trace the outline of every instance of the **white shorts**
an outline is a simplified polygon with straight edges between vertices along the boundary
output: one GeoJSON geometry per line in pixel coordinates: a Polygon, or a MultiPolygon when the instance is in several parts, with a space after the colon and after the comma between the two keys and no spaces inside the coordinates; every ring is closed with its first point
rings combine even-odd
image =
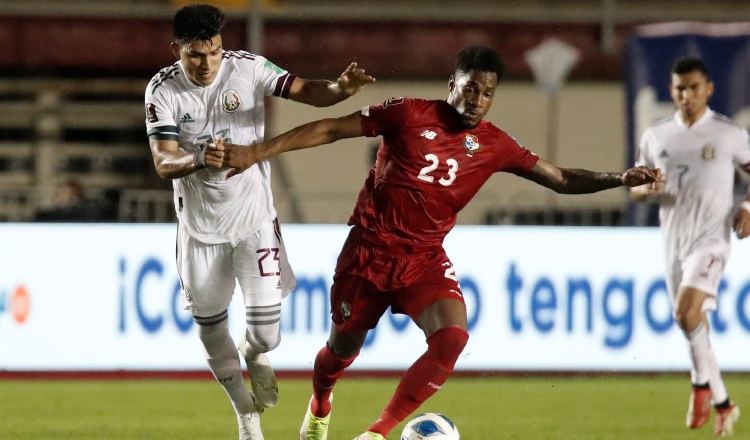
{"type": "Polygon", "coordinates": [[[697,289],[709,295],[701,307],[704,311],[717,309],[718,290],[729,252],[719,252],[708,250],[698,250],[689,255],[685,260],[675,260],[667,270],[666,282],[670,298],[674,307],[676,303],[676,298],[680,287],[689,287],[697,289]]]}
{"type": "Polygon", "coordinates": [[[259,229],[234,245],[230,243],[216,244],[205,244],[191,237],[181,224],[178,229],[177,266],[182,288],[181,302],[184,309],[189,310],[193,316],[208,317],[216,315],[228,309],[238,280],[246,307],[266,306],[277,304],[295,288],[296,281],[288,259],[277,220],[264,225],[259,229]]]}

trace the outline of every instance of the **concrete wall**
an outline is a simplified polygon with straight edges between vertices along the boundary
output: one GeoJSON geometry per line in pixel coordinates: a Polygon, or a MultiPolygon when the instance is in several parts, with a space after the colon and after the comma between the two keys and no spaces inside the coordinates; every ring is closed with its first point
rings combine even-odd
{"type": "MultiPolygon", "coordinates": [[[[622,84],[616,82],[596,83],[570,83],[558,95],[557,129],[554,133],[557,145],[556,152],[549,148],[547,140],[548,99],[538,92],[533,82],[502,83],[487,119],[516,138],[524,145],[542,157],[564,167],[585,168],[602,171],[618,171],[625,168],[626,152],[625,144],[624,91],[622,84]]],[[[276,159],[274,173],[274,187],[281,221],[345,222],[351,212],[358,192],[371,165],[373,139],[359,138],[313,149],[291,152],[276,159]]],[[[513,175],[502,173],[492,178],[460,215],[459,223],[483,223],[487,209],[499,207],[546,207],[555,204],[561,207],[591,207],[620,208],[627,198],[627,191],[621,188],[591,195],[560,195],[513,175]]],[[[391,96],[405,96],[439,99],[447,98],[447,78],[445,82],[379,82],[369,87],[360,94],[332,108],[317,109],[282,100],[272,100],[270,134],[277,134],[311,120],[348,114],[359,110],[364,106],[379,103],[391,96]]]]}

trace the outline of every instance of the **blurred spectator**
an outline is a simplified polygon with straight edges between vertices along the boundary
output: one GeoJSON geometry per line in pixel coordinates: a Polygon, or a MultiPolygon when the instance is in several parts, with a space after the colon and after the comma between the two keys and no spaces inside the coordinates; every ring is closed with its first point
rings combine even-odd
{"type": "Polygon", "coordinates": [[[47,208],[38,210],[35,215],[34,221],[41,222],[87,222],[114,221],[117,217],[107,202],[103,200],[93,199],[88,197],[84,188],[77,180],[70,180],[58,189],[55,197],[54,206],[47,208]]]}

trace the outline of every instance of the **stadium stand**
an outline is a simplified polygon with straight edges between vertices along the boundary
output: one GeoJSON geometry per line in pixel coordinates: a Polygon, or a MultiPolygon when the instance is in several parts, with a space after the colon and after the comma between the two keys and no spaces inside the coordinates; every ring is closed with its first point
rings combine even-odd
{"type": "MultiPolygon", "coordinates": [[[[39,209],[50,205],[58,186],[74,177],[93,195],[116,207],[116,221],[173,221],[170,185],[155,176],[143,129],[142,98],[144,85],[157,70],[172,61],[160,41],[168,41],[171,15],[184,0],[138,0],[127,2],[108,0],[4,0],[0,18],[0,35],[17,48],[0,54],[0,221],[26,221],[39,209]]],[[[619,82],[622,70],[622,50],[630,29],[636,24],[663,20],[750,21],[750,4],[745,0],[698,1],[588,0],[504,1],[501,9],[491,0],[475,0],[466,8],[452,8],[453,0],[384,0],[352,6],[343,0],[215,0],[216,4],[229,8],[231,21],[224,39],[228,46],[251,48],[247,24],[260,17],[263,34],[263,52],[279,64],[308,76],[335,77],[353,55],[346,48],[357,47],[356,58],[368,61],[368,70],[382,80],[442,80],[457,47],[486,41],[501,46],[508,65],[508,80],[527,83],[533,80],[522,54],[549,35],[564,39],[582,50],[582,61],[571,74],[572,81],[619,82]],[[327,44],[310,46],[303,43],[312,37],[327,44]],[[246,10],[247,4],[262,5],[256,13],[246,10]]],[[[618,223],[620,216],[609,207],[591,210],[567,204],[564,209],[539,212],[536,207],[512,206],[511,211],[487,209],[481,218],[484,223],[567,224],[571,222],[618,223]]],[[[332,217],[319,201],[304,204],[295,201],[317,184],[297,181],[284,175],[286,157],[278,165],[277,197],[292,207],[289,221],[338,222],[342,216],[332,217]]],[[[349,211],[353,194],[336,193],[343,211],[349,211]]]]}

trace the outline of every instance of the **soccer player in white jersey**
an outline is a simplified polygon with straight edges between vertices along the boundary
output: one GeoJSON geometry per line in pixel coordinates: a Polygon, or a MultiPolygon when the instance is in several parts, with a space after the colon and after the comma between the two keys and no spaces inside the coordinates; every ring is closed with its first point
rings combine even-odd
{"type": "Polygon", "coordinates": [[[274,374],[265,353],[278,346],[281,301],[295,286],[294,276],[288,263],[276,216],[270,184],[269,162],[260,163],[247,172],[226,179],[227,171],[206,145],[206,141],[219,138],[242,144],[252,144],[264,140],[264,97],[280,97],[319,107],[333,105],[356,93],[374,80],[353,62],[336,81],[300,79],[260,56],[242,51],[223,50],[221,34],[225,23],[225,15],[213,6],[198,4],[183,7],[174,15],[172,51],[178,62],[160,71],[148,84],[145,96],[147,130],[155,167],[159,176],[173,181],[175,207],[178,219],[177,263],[182,289],[182,304],[193,314],[209,368],[225,390],[237,414],[241,440],[263,440],[258,413],[276,403],[278,391],[274,374]],[[246,309],[246,332],[237,348],[228,331],[227,312],[237,280],[240,284],[246,309]],[[238,348],[247,363],[252,392],[243,384],[238,348]]]}
{"type": "Polygon", "coordinates": [[[637,164],[661,168],[665,181],[653,188],[646,186],[631,188],[633,199],[643,200],[655,195],[660,201],[660,219],[666,263],[666,282],[676,322],[687,338],[692,366],[691,373],[692,389],[686,421],[688,428],[700,428],[710,419],[712,401],[716,410],[714,435],[729,436],[740,414],[739,407],[730,399],[709,341],[706,311],[717,309],[718,288],[730,250],[731,227],[734,231],[741,240],[750,234],[750,194],[737,209],[733,204],[735,165],[750,172],[750,150],[747,131],[728,118],[711,110],[706,103],[715,88],[704,62],[697,58],[685,57],[677,60],[672,68],[670,91],[677,110],[674,115],[648,128],[642,136],[637,160],[637,164]]]}

